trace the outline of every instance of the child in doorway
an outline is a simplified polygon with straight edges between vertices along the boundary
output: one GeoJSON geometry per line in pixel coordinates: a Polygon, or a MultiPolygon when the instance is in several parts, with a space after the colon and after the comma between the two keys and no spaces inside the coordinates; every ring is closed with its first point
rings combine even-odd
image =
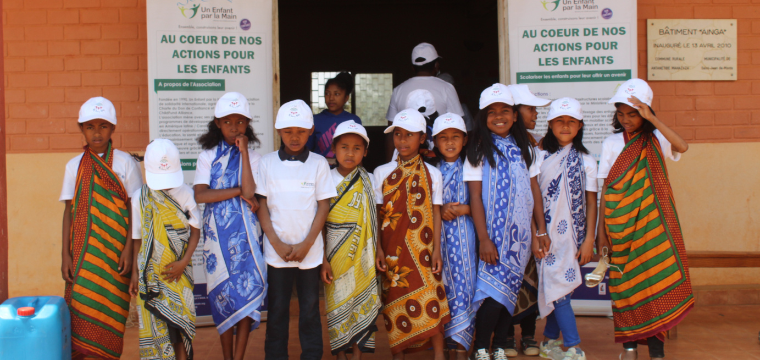
{"type": "Polygon", "coordinates": [[[586,360],[585,353],[579,348],[580,338],[570,300],[571,293],[582,283],[580,267],[590,261],[593,255],[595,237],[593,227],[596,216],[596,167],[596,162],[583,145],[583,115],[580,103],[573,98],[561,98],[552,102],[548,115],[548,130],[537,155],[536,165],[540,168],[539,183],[543,197],[545,219],[549,235],[552,240],[550,253],[536,255],[539,275],[539,288],[538,305],[541,317],[548,319],[543,333],[545,338],[540,347],[542,357],[567,360],[586,360]],[[561,332],[563,341],[558,341],[561,332]],[[566,349],[559,348],[562,343],[566,349]]]}
{"type": "Polygon", "coordinates": [[[111,137],[116,128],[116,110],[110,101],[102,97],[95,97],[86,101],[80,108],[78,123],[87,145],[83,153],[70,160],[66,165],[62,190],[59,200],[65,203],[62,228],[62,277],[66,283],[65,296],[71,315],[72,357],[77,360],[86,356],[107,359],[119,359],[123,348],[123,336],[130,303],[129,286],[133,250],[130,232],[129,195],[142,187],[142,176],[137,163],[129,154],[113,148],[111,137]],[[100,236],[101,233],[109,233],[107,237],[100,236]],[[105,253],[97,249],[109,249],[105,253]]]}
{"type": "Polygon", "coordinates": [[[249,145],[259,143],[250,125],[251,117],[247,99],[240,93],[230,92],[225,94],[217,101],[213,120],[208,123],[208,131],[197,139],[204,151],[199,155],[194,182],[195,201],[206,204],[203,215],[204,257],[208,296],[211,304],[212,317],[219,333],[224,359],[243,360],[250,330],[257,328],[260,322],[260,311],[267,293],[267,274],[262,253],[259,222],[255,214],[258,205],[254,197],[255,186],[254,175],[261,157],[258,153],[249,149],[249,145]]]}
{"type": "Polygon", "coordinates": [[[444,325],[451,320],[442,278],[441,239],[440,235],[442,195],[442,176],[438,169],[423,162],[418,150],[425,141],[426,126],[424,118],[416,109],[406,109],[395,115],[393,123],[384,132],[392,134],[394,145],[399,153],[397,161],[382,165],[375,170],[375,194],[378,205],[378,222],[380,226],[380,241],[377,251],[377,268],[382,272],[383,302],[384,306],[382,311],[394,359],[403,359],[405,352],[426,349],[432,340],[436,360],[444,360],[444,325]]]}
{"type": "Polygon", "coordinates": [[[651,359],[662,359],[664,355],[663,333],[679,324],[693,307],[694,302],[683,239],[664,159],[679,160],[682,153],[689,149],[685,140],[656,117],[651,107],[653,96],[652,90],[644,80],[632,79],[621,85],[610,103],[615,105],[616,111],[613,120],[614,133],[604,140],[597,178],[605,179],[601,194],[597,236],[599,249],[610,247],[611,268],[609,286],[614,312],[615,341],[624,345],[623,360],[632,360],[637,358],[637,342],[647,341],[651,359]],[[649,274],[646,278],[663,280],[641,282],[637,274],[649,274]]]}
{"type": "Polygon", "coordinates": [[[278,150],[262,157],[256,179],[256,190],[261,206],[258,212],[264,233],[265,258],[268,266],[269,303],[265,348],[265,359],[288,359],[289,311],[294,281],[296,286],[299,306],[299,334],[301,349],[301,359],[321,359],[323,350],[319,300],[320,266],[323,262],[324,247],[322,232],[330,207],[330,199],[338,195],[330,174],[329,165],[323,156],[308,151],[306,143],[313,130],[314,124],[310,107],[300,99],[283,104],[276,117],[275,127],[282,140],[283,146],[278,150]]]}
{"type": "Polygon", "coordinates": [[[477,313],[475,328],[474,357],[478,360],[489,360],[491,347],[494,360],[505,360],[508,335],[525,268],[530,255],[531,243],[541,242],[540,251],[546,251],[549,247],[540,199],[540,192],[536,178],[537,168],[532,165],[535,157],[523,122],[515,122],[514,101],[508,88],[501,84],[495,84],[482,92],[480,99],[480,110],[476,117],[471,141],[468,145],[468,161],[465,165],[464,180],[468,182],[473,218],[480,245],[480,263],[474,301],[480,306],[477,313]],[[531,235],[536,228],[537,223],[538,233],[531,235]]]}
{"type": "Polygon", "coordinates": [[[326,223],[326,238],[325,251],[321,271],[322,280],[326,283],[325,294],[331,351],[339,360],[346,359],[346,351],[352,349],[352,359],[359,360],[363,352],[374,352],[375,344],[376,321],[381,307],[380,297],[376,281],[375,255],[377,238],[377,220],[375,198],[372,177],[361,164],[362,160],[367,154],[369,140],[365,128],[350,120],[339,124],[334,135],[332,149],[336,156],[338,166],[330,171],[333,182],[339,195],[331,200],[331,208],[326,223]]]}
{"type": "Polygon", "coordinates": [[[335,164],[335,155],[331,148],[333,137],[337,126],[346,121],[352,120],[358,124],[362,123],[360,118],[356,115],[348,112],[344,110],[345,105],[349,100],[354,88],[354,80],[351,74],[347,72],[342,72],[333,78],[328,80],[325,85],[324,95],[327,108],[318,114],[313,116],[314,122],[314,133],[309,137],[307,148],[311,151],[321,155],[327,159],[331,164],[335,164]]]}
{"type": "Polygon", "coordinates": [[[193,270],[191,260],[199,240],[201,219],[192,188],[185,184],[178,150],[169,139],[155,139],[148,146],[145,153],[146,184],[132,195],[132,236],[137,254],[133,266],[130,294],[136,298],[139,309],[139,352],[142,359],[169,359],[186,360],[192,357],[192,342],[195,336],[195,305],[193,299],[193,270]]]}
{"type": "Polygon", "coordinates": [[[440,160],[438,164],[443,180],[443,205],[441,210],[442,224],[441,237],[444,284],[452,319],[444,328],[449,345],[455,349],[457,360],[466,360],[468,351],[473,341],[476,308],[473,301],[477,276],[477,259],[475,230],[471,216],[468,186],[463,180],[463,164],[466,153],[463,149],[467,142],[466,124],[460,115],[448,113],[440,116],[436,119],[432,131],[435,143],[436,158],[440,160]]]}

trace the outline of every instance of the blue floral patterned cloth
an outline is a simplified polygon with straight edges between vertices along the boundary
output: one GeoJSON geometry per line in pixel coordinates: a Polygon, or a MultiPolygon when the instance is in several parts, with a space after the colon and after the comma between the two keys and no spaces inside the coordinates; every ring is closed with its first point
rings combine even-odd
{"type": "MultiPolygon", "coordinates": [[[[251,317],[254,321],[252,328],[258,327],[261,317],[260,310],[266,297],[266,264],[263,257],[260,225],[256,216],[241,197],[235,197],[227,200],[206,204],[203,217],[204,223],[203,227],[204,243],[203,250],[209,300],[211,305],[212,317],[220,335],[246,317],[251,317]]],[[[242,157],[238,148],[221,141],[216,148],[216,156],[211,164],[210,189],[224,189],[237,187],[241,184],[242,157]]]]}
{"type": "Polygon", "coordinates": [[[482,197],[485,210],[488,235],[497,249],[499,258],[496,266],[480,261],[476,288],[475,301],[479,304],[485,299],[490,297],[502,304],[513,315],[524,272],[530,256],[531,230],[530,225],[534,203],[531,191],[529,170],[522,157],[521,151],[510,134],[505,138],[491,134],[494,143],[504,156],[494,154],[495,164],[491,164],[485,159],[483,163],[482,197]]]}
{"type": "MultiPolygon", "coordinates": [[[[444,281],[451,317],[451,321],[444,326],[445,336],[451,346],[453,342],[463,345],[468,351],[473,340],[476,309],[473,305],[477,275],[478,254],[476,247],[476,235],[471,215],[464,215],[450,221],[443,221],[441,235],[444,281]]],[[[469,194],[467,185],[463,180],[463,164],[460,158],[454,163],[441,162],[440,169],[443,176],[443,204],[457,202],[463,205],[469,205],[469,194]]]]}

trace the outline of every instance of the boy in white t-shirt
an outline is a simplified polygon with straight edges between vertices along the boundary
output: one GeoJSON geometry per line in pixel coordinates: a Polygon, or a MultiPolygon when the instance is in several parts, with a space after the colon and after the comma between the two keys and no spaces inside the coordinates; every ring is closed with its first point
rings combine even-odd
{"type": "Polygon", "coordinates": [[[72,319],[72,352],[75,357],[85,355],[106,358],[118,357],[122,353],[124,324],[129,312],[129,275],[132,256],[132,243],[129,237],[129,195],[142,186],[142,176],[137,164],[129,154],[112,148],[111,136],[116,128],[116,113],[113,104],[103,97],[94,97],[85,102],[80,109],[78,123],[87,144],[83,153],[75,157],[67,163],[59,201],[65,202],[62,243],[62,278],[66,281],[65,298],[70,310],[72,319]],[[87,303],[99,303],[100,307],[92,307],[87,303]]]}
{"type": "Polygon", "coordinates": [[[338,195],[331,178],[329,164],[323,156],[307,151],[306,144],[314,126],[311,108],[301,100],[295,100],[282,105],[278,112],[275,127],[282,140],[281,149],[261,157],[256,176],[256,191],[260,206],[258,213],[264,235],[264,253],[268,268],[268,315],[265,346],[265,359],[288,359],[289,309],[293,285],[295,281],[299,302],[299,335],[302,352],[301,359],[321,359],[323,350],[322,333],[318,296],[324,245],[321,232],[329,211],[329,199],[338,195]]]}

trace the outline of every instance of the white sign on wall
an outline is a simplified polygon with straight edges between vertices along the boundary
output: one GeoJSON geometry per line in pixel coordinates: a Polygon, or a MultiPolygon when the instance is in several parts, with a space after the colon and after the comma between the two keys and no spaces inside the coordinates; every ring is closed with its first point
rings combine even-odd
{"type": "MultiPolygon", "coordinates": [[[[272,42],[272,0],[152,0],[147,2],[147,17],[150,139],[163,138],[170,139],[179,148],[186,183],[192,184],[197,157],[201,151],[196,139],[207,130],[208,124],[213,118],[215,102],[226,92],[235,91],[242,93],[249,100],[254,131],[261,142],[260,154],[273,151],[272,42]]],[[[193,257],[197,316],[201,324],[203,316],[209,315],[206,320],[210,320],[210,309],[206,296],[205,277],[201,242],[193,257]]]]}
{"type": "MultiPolygon", "coordinates": [[[[637,75],[637,11],[636,0],[508,0],[511,83],[527,84],[536,96],[554,100],[561,97],[573,97],[581,102],[584,112],[584,143],[598,161],[602,142],[612,131],[611,123],[614,107],[606,103],[619,85],[637,75]]],[[[547,128],[547,108],[539,108],[538,124],[534,133],[544,136],[547,128]]]]}

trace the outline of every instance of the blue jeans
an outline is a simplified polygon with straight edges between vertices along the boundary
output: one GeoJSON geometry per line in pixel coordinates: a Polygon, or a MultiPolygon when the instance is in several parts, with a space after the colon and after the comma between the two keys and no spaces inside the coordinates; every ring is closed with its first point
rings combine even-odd
{"type": "Polygon", "coordinates": [[[563,339],[563,346],[570,347],[580,344],[581,340],[578,332],[574,313],[571,306],[570,294],[554,302],[555,309],[547,318],[547,320],[544,331],[544,336],[551,339],[558,339],[561,332],[563,339]]]}

